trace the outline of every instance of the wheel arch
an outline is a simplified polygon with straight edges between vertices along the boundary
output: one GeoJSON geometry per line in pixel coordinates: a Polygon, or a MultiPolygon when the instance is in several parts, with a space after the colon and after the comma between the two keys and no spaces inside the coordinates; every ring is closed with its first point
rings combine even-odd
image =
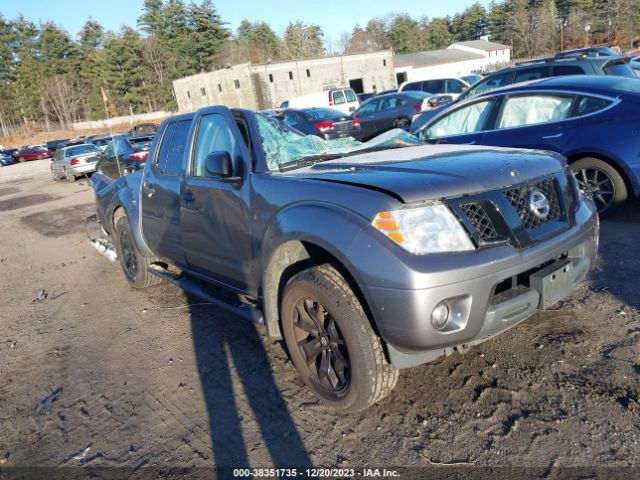
{"type": "Polygon", "coordinates": [[[263,299],[263,311],[269,335],[275,338],[282,338],[279,311],[282,293],[287,282],[296,273],[320,264],[329,263],[343,276],[357,297],[369,319],[373,329],[378,333],[374,318],[361,288],[357,269],[343,252],[348,252],[353,240],[368,223],[366,219],[353,211],[335,205],[323,204],[308,204],[294,207],[281,212],[272,221],[263,238],[261,248],[262,254],[261,291],[263,299]],[[329,230],[325,225],[332,225],[329,230]]]}
{"type": "Polygon", "coordinates": [[[357,298],[369,320],[373,330],[384,344],[382,337],[379,332],[365,296],[349,264],[324,246],[309,240],[290,240],[276,247],[265,270],[263,278],[263,311],[269,335],[274,338],[282,339],[281,321],[279,308],[286,283],[295,275],[304,270],[323,264],[329,264],[341,274],[357,298]]]}
{"type": "Polygon", "coordinates": [[[640,184],[631,180],[635,177],[629,167],[611,156],[600,152],[586,151],[582,151],[567,155],[567,163],[570,165],[579,160],[587,158],[594,158],[603,161],[616,170],[621,176],[624,181],[628,191],[633,193],[636,198],[640,197],[640,184]]]}

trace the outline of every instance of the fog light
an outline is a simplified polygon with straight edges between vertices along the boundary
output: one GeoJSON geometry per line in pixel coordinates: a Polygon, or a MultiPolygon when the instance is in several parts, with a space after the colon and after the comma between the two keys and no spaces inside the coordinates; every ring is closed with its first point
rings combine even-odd
{"type": "Polygon", "coordinates": [[[441,303],[436,306],[432,312],[431,317],[431,323],[434,328],[438,329],[442,329],[446,324],[449,319],[450,311],[448,305],[445,303],[441,303]]]}

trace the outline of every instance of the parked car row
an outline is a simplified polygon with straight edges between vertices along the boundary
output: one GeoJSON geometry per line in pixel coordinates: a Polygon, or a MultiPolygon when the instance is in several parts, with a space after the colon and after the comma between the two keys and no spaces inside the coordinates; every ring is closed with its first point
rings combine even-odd
{"type": "Polygon", "coordinates": [[[465,101],[454,104],[426,122],[418,118],[412,130],[425,142],[482,145],[550,150],[562,154],[568,159],[583,192],[593,196],[601,216],[607,216],[630,196],[640,196],[640,137],[637,132],[640,121],[640,79],[616,76],[577,75],[542,79],[485,92],[465,101]]]}

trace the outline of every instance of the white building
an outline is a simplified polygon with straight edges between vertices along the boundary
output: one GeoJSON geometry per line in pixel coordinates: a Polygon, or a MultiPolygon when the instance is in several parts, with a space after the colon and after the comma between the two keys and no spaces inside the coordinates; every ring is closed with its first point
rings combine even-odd
{"type": "Polygon", "coordinates": [[[220,104],[232,107],[240,107],[259,110],[276,107],[289,98],[340,87],[352,87],[356,93],[379,91],[393,88],[395,82],[391,50],[377,52],[349,55],[332,56],[294,61],[287,61],[256,65],[248,63],[230,66],[216,71],[202,73],[178,79],[172,83],[180,112],[193,111],[203,106],[220,104]]]}
{"type": "Polygon", "coordinates": [[[454,43],[446,49],[426,51],[410,54],[394,55],[394,69],[398,86],[405,81],[425,80],[432,78],[457,77],[473,73],[496,69],[511,63],[511,47],[482,39],[454,43]]]}

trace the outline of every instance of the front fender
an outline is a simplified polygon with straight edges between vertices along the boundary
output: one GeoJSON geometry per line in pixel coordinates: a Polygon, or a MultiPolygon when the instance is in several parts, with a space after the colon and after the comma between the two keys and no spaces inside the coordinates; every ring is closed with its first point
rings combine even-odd
{"type": "Polygon", "coordinates": [[[337,205],[317,202],[294,205],[279,212],[270,222],[264,234],[261,249],[263,311],[270,336],[280,337],[278,316],[279,306],[279,295],[283,286],[282,275],[287,267],[297,262],[309,259],[308,253],[304,246],[305,243],[320,247],[338,260],[359,285],[360,283],[358,269],[354,267],[346,253],[359,232],[369,225],[369,220],[352,211],[337,205]]]}

